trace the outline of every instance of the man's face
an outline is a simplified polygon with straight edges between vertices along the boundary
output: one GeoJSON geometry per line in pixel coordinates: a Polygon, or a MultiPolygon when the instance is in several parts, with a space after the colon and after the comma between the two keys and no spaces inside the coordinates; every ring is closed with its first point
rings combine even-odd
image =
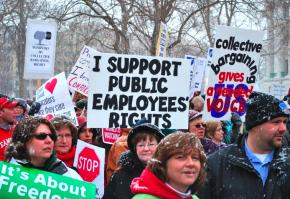
{"type": "Polygon", "coordinates": [[[254,126],[256,133],[257,131],[257,145],[261,150],[270,151],[276,148],[281,147],[282,143],[283,136],[285,133],[287,129],[286,128],[287,118],[285,117],[278,117],[273,119],[255,127],[254,126]]]}
{"type": "Polygon", "coordinates": [[[189,122],[189,129],[188,129],[190,133],[194,133],[199,139],[204,138],[205,134],[205,123],[202,118],[203,117],[199,117],[195,119],[194,119],[189,122]]]}
{"type": "Polygon", "coordinates": [[[0,122],[8,124],[12,124],[16,122],[16,115],[14,109],[15,108],[9,108],[11,109],[6,108],[2,108],[4,109],[0,110],[0,122]]]}

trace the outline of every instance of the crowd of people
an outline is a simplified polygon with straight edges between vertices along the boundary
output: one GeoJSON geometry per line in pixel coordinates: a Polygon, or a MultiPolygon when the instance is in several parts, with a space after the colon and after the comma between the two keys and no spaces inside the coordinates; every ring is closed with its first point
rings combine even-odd
{"type": "Polygon", "coordinates": [[[104,143],[102,137],[102,129],[87,127],[87,99],[78,100],[74,105],[79,126],[75,126],[71,120],[65,116],[58,116],[49,120],[37,115],[41,105],[35,101],[18,98],[12,99],[4,95],[0,95],[0,160],[30,168],[51,172],[70,177],[82,181],[77,169],[73,165],[78,139],[90,144],[105,148],[105,186],[104,199],[157,199],[186,199],[195,198],[208,199],[215,198],[222,199],[235,198],[254,199],[258,198],[273,199],[283,199],[290,198],[290,149],[290,138],[289,134],[290,128],[289,116],[290,106],[290,89],[283,101],[267,94],[253,91],[247,102],[245,119],[243,123],[238,113],[233,113],[229,120],[213,121],[205,121],[203,117],[204,99],[201,95],[197,95],[189,102],[188,129],[160,129],[143,118],[137,122],[132,128],[121,129],[121,135],[113,145],[104,143]]]}

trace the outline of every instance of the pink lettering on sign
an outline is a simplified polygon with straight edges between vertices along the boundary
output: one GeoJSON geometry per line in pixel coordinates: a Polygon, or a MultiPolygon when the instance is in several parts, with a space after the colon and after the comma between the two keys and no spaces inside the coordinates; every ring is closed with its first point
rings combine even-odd
{"type": "Polygon", "coordinates": [[[75,78],[70,79],[68,83],[70,87],[71,87],[75,89],[80,92],[81,92],[86,95],[88,95],[88,86],[81,83],[77,82],[77,77],[73,77],[75,78]]]}
{"type": "Polygon", "coordinates": [[[116,142],[115,141],[121,136],[121,129],[119,128],[104,128],[103,131],[102,135],[103,139],[103,142],[108,144],[112,144],[116,142]]]}

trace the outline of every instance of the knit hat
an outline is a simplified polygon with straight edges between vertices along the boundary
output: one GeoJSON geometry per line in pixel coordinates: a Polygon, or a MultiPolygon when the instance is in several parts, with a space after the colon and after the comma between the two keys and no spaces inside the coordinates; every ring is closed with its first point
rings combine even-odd
{"type": "Polygon", "coordinates": [[[199,112],[195,110],[189,110],[189,114],[188,121],[191,121],[199,117],[202,117],[202,113],[199,112]]]}
{"type": "Polygon", "coordinates": [[[82,99],[78,101],[77,101],[75,105],[76,105],[76,108],[81,109],[86,108],[87,110],[87,99],[82,99]]]}
{"type": "Polygon", "coordinates": [[[246,113],[245,120],[246,129],[249,130],[254,127],[280,116],[288,117],[289,112],[285,103],[282,101],[278,99],[273,96],[263,93],[257,92],[252,92],[247,102],[247,109],[246,113]]]}
{"type": "Polygon", "coordinates": [[[132,128],[132,129],[129,133],[127,138],[127,142],[129,150],[133,152],[135,151],[134,140],[135,137],[138,133],[146,131],[147,132],[149,132],[157,136],[157,138],[159,138],[158,142],[159,141],[165,137],[164,133],[156,126],[149,123],[142,123],[132,128]]]}
{"type": "Polygon", "coordinates": [[[4,108],[10,109],[16,107],[18,103],[10,99],[3,97],[1,97],[0,100],[0,110],[2,110],[4,108]]]}
{"type": "Polygon", "coordinates": [[[17,106],[23,107],[21,108],[25,111],[26,111],[28,107],[28,105],[25,99],[21,98],[15,98],[16,103],[17,101],[17,106]]]}

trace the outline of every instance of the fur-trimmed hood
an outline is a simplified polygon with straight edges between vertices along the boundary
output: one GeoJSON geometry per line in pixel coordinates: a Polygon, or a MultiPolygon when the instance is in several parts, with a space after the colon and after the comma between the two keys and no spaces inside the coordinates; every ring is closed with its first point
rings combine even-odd
{"type": "Polygon", "coordinates": [[[120,167],[126,171],[139,170],[141,173],[143,169],[144,169],[146,165],[140,161],[138,157],[133,153],[131,151],[127,151],[121,154],[118,164],[119,162],[120,167]]]}

